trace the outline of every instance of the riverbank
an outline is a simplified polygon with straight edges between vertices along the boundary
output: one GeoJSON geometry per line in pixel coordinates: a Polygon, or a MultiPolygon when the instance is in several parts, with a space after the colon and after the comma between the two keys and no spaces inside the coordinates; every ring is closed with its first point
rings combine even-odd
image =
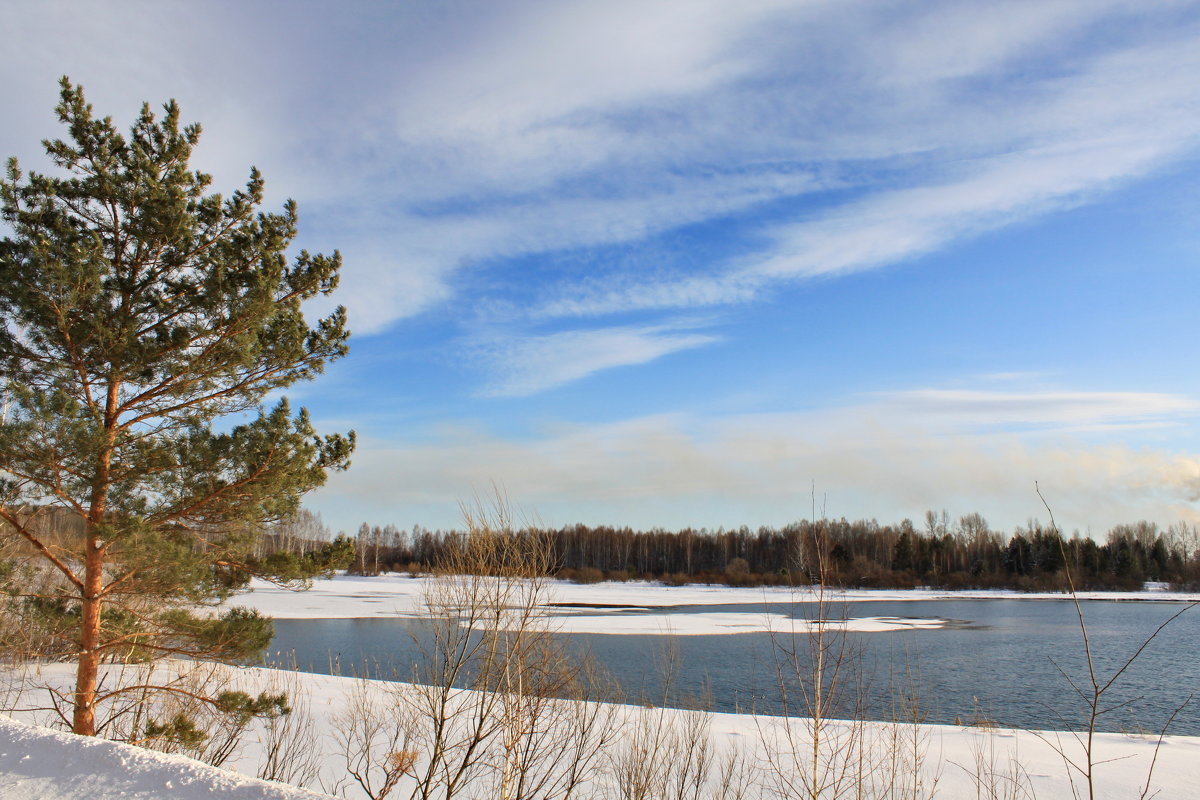
{"type": "MultiPolygon", "coordinates": [[[[384,714],[395,696],[396,684],[358,681],[352,678],[249,668],[234,671],[235,684],[250,691],[287,689],[312,727],[311,748],[321,771],[309,784],[318,794],[254,780],[265,753],[261,735],[251,735],[222,771],[176,755],[164,755],[34,727],[29,722],[48,722],[45,712],[18,711],[13,714],[20,722],[0,721],[0,800],[48,799],[173,798],[223,797],[304,800],[318,797],[322,787],[356,798],[363,795],[345,781],[345,762],[338,752],[337,737],[349,696],[364,685],[384,714]]],[[[1071,796],[1071,772],[1063,756],[1078,759],[1082,748],[1073,734],[965,726],[927,725],[917,726],[831,721],[825,735],[832,739],[847,736],[857,725],[867,740],[882,746],[890,742],[917,742],[920,780],[943,798],[977,797],[978,781],[1025,787],[1025,791],[1002,796],[1054,798],[1071,796]]],[[[1163,737],[1107,733],[1095,736],[1097,798],[1140,797],[1153,763],[1152,789],[1160,800],[1188,800],[1200,782],[1200,737],[1163,737]]],[[[705,715],[705,738],[715,762],[731,752],[739,752],[753,768],[745,778],[756,782],[747,797],[769,796],[771,750],[794,735],[797,745],[806,738],[804,723],[751,715],[714,713],[705,715]]],[[[616,706],[617,738],[632,736],[647,719],[673,730],[686,730],[689,711],[616,706]]],[[[68,665],[49,665],[29,677],[45,686],[67,686],[71,677],[68,665]]],[[[599,786],[607,778],[600,763],[594,778],[599,786]]],[[[408,796],[403,784],[393,796],[408,796]]]]}

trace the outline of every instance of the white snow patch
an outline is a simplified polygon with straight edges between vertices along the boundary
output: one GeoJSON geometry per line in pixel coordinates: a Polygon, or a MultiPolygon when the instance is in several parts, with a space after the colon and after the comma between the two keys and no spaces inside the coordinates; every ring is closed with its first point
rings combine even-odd
{"type": "MultiPolygon", "coordinates": [[[[829,630],[845,630],[860,633],[879,633],[905,630],[942,628],[947,624],[947,620],[892,617],[869,617],[819,620],[793,619],[781,614],[744,612],[706,612],[702,613],[609,613],[605,614],[581,613],[545,618],[549,629],[559,633],[617,635],[656,635],[689,636],[753,633],[805,632],[822,628],[829,630]]],[[[508,626],[502,617],[501,626],[508,628],[517,624],[516,619],[508,626]]]]}
{"type": "MultiPolygon", "coordinates": [[[[250,607],[277,619],[316,619],[420,616],[423,612],[422,597],[431,578],[394,575],[367,577],[340,575],[332,579],[314,581],[309,590],[297,593],[256,579],[248,591],[235,596],[228,604],[250,607]]],[[[643,581],[578,584],[565,581],[547,581],[547,597],[565,613],[571,605],[580,613],[597,613],[596,605],[609,610],[645,609],[650,612],[671,614],[671,607],[703,605],[744,605],[812,602],[818,598],[814,587],[738,587],[693,584],[676,587],[643,581]]],[[[1024,593],[1008,590],[825,590],[824,599],[835,606],[870,601],[971,600],[1012,600],[1069,601],[1069,596],[1061,593],[1024,593]]],[[[1156,590],[1152,592],[1083,592],[1078,595],[1082,600],[1200,602],[1200,594],[1156,590]]],[[[672,614],[674,621],[688,614],[672,614]]]]}
{"type": "Polygon", "coordinates": [[[79,736],[23,723],[0,715],[0,800],[159,800],[210,800],[215,797],[237,800],[319,800],[330,796],[282,784],[263,781],[215,768],[182,756],[166,754],[106,740],[79,736]]]}
{"type": "Polygon", "coordinates": [[[936,618],[917,618],[878,616],[874,617],[849,618],[844,620],[833,619],[825,620],[795,620],[788,630],[805,631],[815,630],[822,627],[829,630],[845,630],[855,632],[890,632],[907,630],[944,628],[949,624],[947,620],[936,618]]]}
{"type": "Polygon", "coordinates": [[[603,634],[610,635],[673,635],[677,636],[762,633],[780,629],[787,624],[787,617],[777,614],[730,612],[701,613],[575,614],[547,619],[549,628],[558,633],[603,634]]]}

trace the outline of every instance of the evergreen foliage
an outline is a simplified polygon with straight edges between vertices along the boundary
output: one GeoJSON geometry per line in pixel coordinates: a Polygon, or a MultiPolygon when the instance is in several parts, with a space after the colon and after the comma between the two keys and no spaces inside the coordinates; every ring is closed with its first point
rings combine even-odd
{"type": "Polygon", "coordinates": [[[266,523],[296,514],[301,496],[350,463],[354,435],[317,436],[304,409],[294,414],[285,398],[266,409],[267,395],[313,377],[348,350],[343,308],[310,325],[301,311],[303,301],[334,291],[341,262],[339,254],[285,254],[297,231],[297,207],[289,200],[279,213],[261,211],[264,179],[252,168],[246,187],[227,196],[208,192],[211,177],[188,167],[201,127],[181,124],[179,107],[171,100],[160,118],[145,104],[126,138],[108,117],[96,118],[80,87],[63,78],[57,113],[68,136],[44,143],[55,171],[24,175],[13,158],[0,185],[3,218],[12,233],[0,242],[0,521],[10,614],[21,618],[6,646],[79,661],[73,722],[76,733],[95,733],[96,675],[101,661],[177,654],[222,659],[239,658],[270,641],[270,623],[253,612],[197,613],[197,606],[222,600],[254,575],[292,582],[330,570],[346,558],[347,544],[338,541],[315,553],[256,557],[253,545],[266,523]],[[46,526],[47,513],[60,520],[65,509],[79,524],[46,526]]]}

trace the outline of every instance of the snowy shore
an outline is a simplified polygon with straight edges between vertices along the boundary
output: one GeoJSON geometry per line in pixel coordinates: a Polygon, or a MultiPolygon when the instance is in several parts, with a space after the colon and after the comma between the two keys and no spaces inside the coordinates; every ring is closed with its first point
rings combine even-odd
{"type": "MultiPolygon", "coordinates": [[[[272,800],[313,800],[327,795],[251,779],[262,756],[261,743],[250,741],[230,766],[234,772],[216,769],[177,755],[166,755],[108,742],[79,739],[68,734],[0,718],[0,800],[99,800],[169,798],[181,800],[220,797],[272,800]]],[[[1079,745],[1071,734],[1012,730],[982,727],[925,725],[918,729],[925,740],[926,778],[937,781],[936,798],[976,798],[975,773],[983,766],[1005,774],[1016,761],[1034,798],[1071,797],[1068,770],[1057,747],[1078,758],[1079,745]]],[[[1167,736],[1159,747],[1157,737],[1102,732],[1096,736],[1097,759],[1105,762],[1097,768],[1097,797],[1111,800],[1141,796],[1148,770],[1155,758],[1152,786],[1160,800],[1191,800],[1200,784],[1200,737],[1167,736]]],[[[284,676],[303,695],[316,726],[326,774],[334,775],[341,769],[332,744],[337,715],[356,682],[353,678],[289,673],[284,676]]],[[[709,739],[717,753],[738,747],[755,763],[764,764],[766,743],[780,740],[780,722],[777,718],[717,713],[710,715],[709,739]]],[[[237,671],[240,684],[251,690],[278,686],[279,672],[254,668],[237,671]]],[[[623,730],[632,728],[639,714],[657,713],[682,726],[684,711],[619,707],[623,730]]],[[[41,676],[51,683],[69,678],[69,671],[56,665],[41,676]]],[[[870,736],[889,737],[887,723],[864,723],[870,736]]],[[[834,722],[832,736],[850,724],[834,722]]],[[[384,697],[388,686],[378,683],[374,688],[384,697]]],[[[362,796],[350,790],[346,797],[362,796]]]]}
{"type": "MultiPolygon", "coordinates": [[[[52,722],[47,712],[16,710],[11,720],[0,717],[0,800],[67,800],[71,798],[182,798],[219,797],[306,800],[327,795],[252,779],[263,757],[263,743],[252,735],[228,765],[234,772],[213,768],[177,755],[163,755],[109,742],[84,740],[30,724],[52,722]]],[[[560,630],[611,633],[731,633],[779,626],[781,618],[739,610],[671,614],[673,607],[800,602],[813,599],[811,593],[784,588],[670,587],[641,582],[582,585],[552,581],[548,600],[560,630]]],[[[1071,797],[1071,771],[1064,758],[1080,758],[1081,744],[1074,734],[967,726],[923,725],[918,728],[926,749],[922,769],[928,781],[937,780],[936,798],[976,797],[980,771],[1021,780],[1031,798],[1071,797]]],[[[281,619],[360,618],[420,615],[428,579],[396,576],[369,578],[339,576],[298,594],[259,582],[231,601],[281,619]]],[[[1200,783],[1200,737],[1103,733],[1096,736],[1097,798],[1141,797],[1152,764],[1151,790],[1162,800],[1193,798],[1200,783]]],[[[336,778],[346,769],[335,754],[338,720],[357,682],[352,678],[248,668],[234,671],[235,681],[249,691],[286,689],[311,717],[324,780],[308,786],[361,797],[336,778]]],[[[768,764],[768,752],[785,737],[780,718],[715,713],[708,716],[708,737],[717,753],[737,748],[758,768],[768,764]]],[[[832,593],[835,602],[959,599],[1064,601],[1063,595],[1004,592],[852,592],[832,593]]],[[[660,714],[669,724],[684,727],[687,712],[620,706],[615,711],[623,735],[648,714],[660,714]]],[[[906,627],[936,626],[939,620],[855,617],[850,606],[852,629],[882,632],[906,627]]],[[[1085,599],[1189,602],[1200,596],[1155,592],[1131,594],[1087,593],[1085,599]]],[[[70,665],[43,667],[29,685],[69,687],[70,665]]],[[[869,721],[860,724],[876,742],[913,728],[869,721]]],[[[371,682],[370,690],[386,698],[390,685],[371,682]]],[[[848,729],[850,722],[833,722],[831,730],[848,729]]],[[[43,701],[21,703],[26,710],[43,701]]]]}

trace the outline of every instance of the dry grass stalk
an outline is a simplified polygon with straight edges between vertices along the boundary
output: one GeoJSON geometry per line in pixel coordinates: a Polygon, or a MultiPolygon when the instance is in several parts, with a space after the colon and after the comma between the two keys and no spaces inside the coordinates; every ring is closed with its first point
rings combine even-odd
{"type": "Polygon", "coordinates": [[[971,764],[955,764],[970,777],[976,800],[1033,800],[1036,796],[1028,771],[1021,762],[1015,743],[1005,748],[1000,747],[999,737],[994,726],[982,726],[982,730],[973,733],[970,746],[971,764]]]}

